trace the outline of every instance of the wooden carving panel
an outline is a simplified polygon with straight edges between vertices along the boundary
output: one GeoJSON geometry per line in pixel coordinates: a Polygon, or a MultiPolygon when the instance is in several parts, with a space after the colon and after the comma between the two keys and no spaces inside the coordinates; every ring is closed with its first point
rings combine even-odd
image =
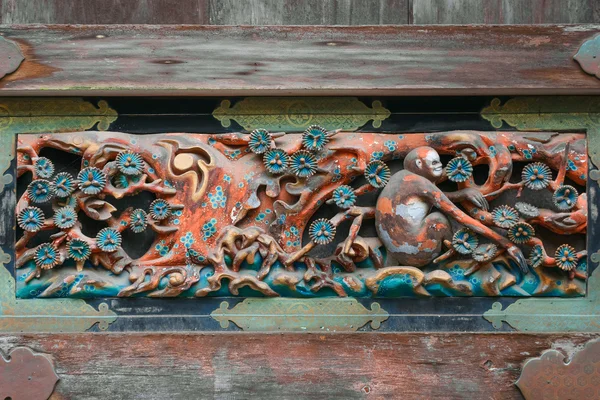
{"type": "Polygon", "coordinates": [[[17,280],[17,297],[101,297],[112,296],[193,297],[234,295],[302,297],[335,296],[376,297],[451,296],[578,296],[585,295],[587,204],[585,189],[588,167],[584,134],[527,133],[462,131],[406,134],[328,131],[313,125],[303,133],[272,133],[260,129],[250,133],[137,135],[113,132],[86,132],[18,135],[17,280]]]}

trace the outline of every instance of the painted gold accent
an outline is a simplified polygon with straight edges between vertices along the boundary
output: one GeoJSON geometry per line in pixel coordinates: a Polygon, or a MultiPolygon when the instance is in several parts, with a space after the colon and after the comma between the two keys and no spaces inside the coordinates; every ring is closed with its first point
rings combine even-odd
{"type": "MultiPolygon", "coordinates": [[[[522,131],[549,130],[586,130],[588,153],[591,161],[589,175],[591,179],[600,180],[600,98],[585,96],[562,96],[560,97],[521,97],[510,99],[502,106],[500,99],[494,99],[489,106],[482,110],[481,116],[488,121],[496,128],[502,128],[503,122],[522,131]]],[[[501,329],[503,321],[519,331],[536,332],[600,332],[600,273],[594,273],[588,279],[588,294],[585,298],[559,299],[530,298],[519,300],[509,305],[503,311],[501,303],[495,302],[492,308],[484,313],[484,318],[493,324],[496,329],[501,329]]],[[[589,261],[600,264],[600,251],[589,255],[589,261]]],[[[589,218],[597,219],[593,212],[589,218]]]]}
{"type": "Polygon", "coordinates": [[[80,98],[0,98],[0,131],[4,134],[56,132],[79,131],[90,129],[97,125],[98,130],[107,130],[112,122],[116,120],[118,116],[116,111],[110,107],[106,101],[99,101],[97,106],[80,98]]]}
{"type": "Polygon", "coordinates": [[[372,329],[378,329],[383,321],[390,316],[377,302],[372,303],[370,310],[366,308],[355,299],[350,298],[342,299],[337,298],[319,299],[295,299],[287,298],[265,299],[248,298],[229,309],[229,303],[225,301],[221,303],[220,307],[211,313],[211,317],[220,322],[222,328],[228,328],[230,321],[245,331],[318,332],[349,332],[357,330],[369,322],[372,329]]]}
{"type": "Polygon", "coordinates": [[[230,127],[232,119],[248,131],[260,128],[272,131],[301,131],[314,124],[319,125],[329,130],[339,129],[348,130],[355,130],[371,121],[374,128],[380,127],[382,122],[391,115],[390,111],[383,107],[380,101],[374,101],[371,108],[354,97],[249,97],[236,103],[232,106],[229,100],[222,101],[220,106],[213,111],[213,116],[220,121],[223,127],[230,127]]]}

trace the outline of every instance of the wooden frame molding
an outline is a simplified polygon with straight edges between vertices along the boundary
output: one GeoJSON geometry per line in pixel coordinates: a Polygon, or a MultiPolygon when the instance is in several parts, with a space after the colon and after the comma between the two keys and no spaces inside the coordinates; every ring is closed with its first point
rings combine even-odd
{"type": "Polygon", "coordinates": [[[584,72],[573,58],[582,44],[600,31],[599,25],[491,26],[418,26],[308,27],[154,26],[119,25],[101,26],[45,25],[0,26],[0,35],[18,44],[25,58],[19,69],[0,80],[0,96],[161,95],[193,96],[292,95],[493,95],[600,94],[600,80],[584,72]]]}

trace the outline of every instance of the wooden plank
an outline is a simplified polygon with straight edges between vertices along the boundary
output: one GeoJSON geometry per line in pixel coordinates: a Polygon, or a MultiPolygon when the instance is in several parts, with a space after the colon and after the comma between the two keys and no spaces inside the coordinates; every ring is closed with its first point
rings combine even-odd
{"type": "Polygon", "coordinates": [[[600,3],[596,0],[534,0],[528,1],[516,0],[414,0],[412,6],[411,23],[418,24],[547,24],[570,23],[600,23],[600,3]]]}
{"type": "Polygon", "coordinates": [[[35,0],[22,1],[16,0],[0,0],[0,23],[7,24],[29,24],[33,23],[54,24],[208,24],[208,0],[148,0],[132,2],[121,0],[109,0],[85,2],[76,0],[47,0],[43,1],[35,0]]]}
{"type": "Polygon", "coordinates": [[[582,71],[572,58],[582,43],[600,31],[600,25],[566,26],[442,26],[425,28],[416,26],[344,27],[263,27],[157,26],[61,26],[0,26],[0,32],[7,38],[18,42],[26,58],[19,69],[0,81],[0,95],[299,95],[373,95],[580,94],[600,94],[600,81],[582,71]]]}
{"type": "Polygon", "coordinates": [[[408,0],[291,0],[251,0],[242,2],[234,0],[210,0],[210,23],[217,25],[367,25],[390,24],[408,24],[408,0]]]}
{"type": "Polygon", "coordinates": [[[525,359],[539,356],[545,349],[554,348],[570,355],[593,337],[589,335],[463,334],[354,334],[304,335],[230,334],[212,335],[170,334],[90,334],[20,335],[0,337],[0,349],[6,352],[16,346],[27,346],[38,352],[50,354],[60,380],[51,399],[142,398],[147,399],[231,398],[332,399],[377,398],[432,399],[522,399],[515,384],[525,359]]]}

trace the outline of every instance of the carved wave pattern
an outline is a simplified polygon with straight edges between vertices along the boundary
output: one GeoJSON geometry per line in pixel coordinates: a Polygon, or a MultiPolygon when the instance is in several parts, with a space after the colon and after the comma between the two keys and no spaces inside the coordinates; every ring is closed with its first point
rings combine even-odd
{"type": "Polygon", "coordinates": [[[112,132],[82,132],[53,135],[20,135],[18,139],[18,176],[24,189],[17,206],[17,222],[22,229],[17,244],[17,297],[67,297],[146,296],[155,297],[256,296],[312,297],[323,296],[385,297],[445,296],[580,296],[585,294],[587,205],[585,190],[588,168],[584,134],[521,133],[456,131],[431,134],[394,134],[341,132],[310,126],[303,134],[275,134],[259,129],[251,133],[134,135],[112,132]],[[68,172],[58,159],[44,157],[48,148],[77,158],[78,171],[68,172]],[[135,234],[151,237],[149,247],[140,255],[141,242],[135,234]],[[132,200],[142,195],[148,201],[140,206],[132,200]]]}

